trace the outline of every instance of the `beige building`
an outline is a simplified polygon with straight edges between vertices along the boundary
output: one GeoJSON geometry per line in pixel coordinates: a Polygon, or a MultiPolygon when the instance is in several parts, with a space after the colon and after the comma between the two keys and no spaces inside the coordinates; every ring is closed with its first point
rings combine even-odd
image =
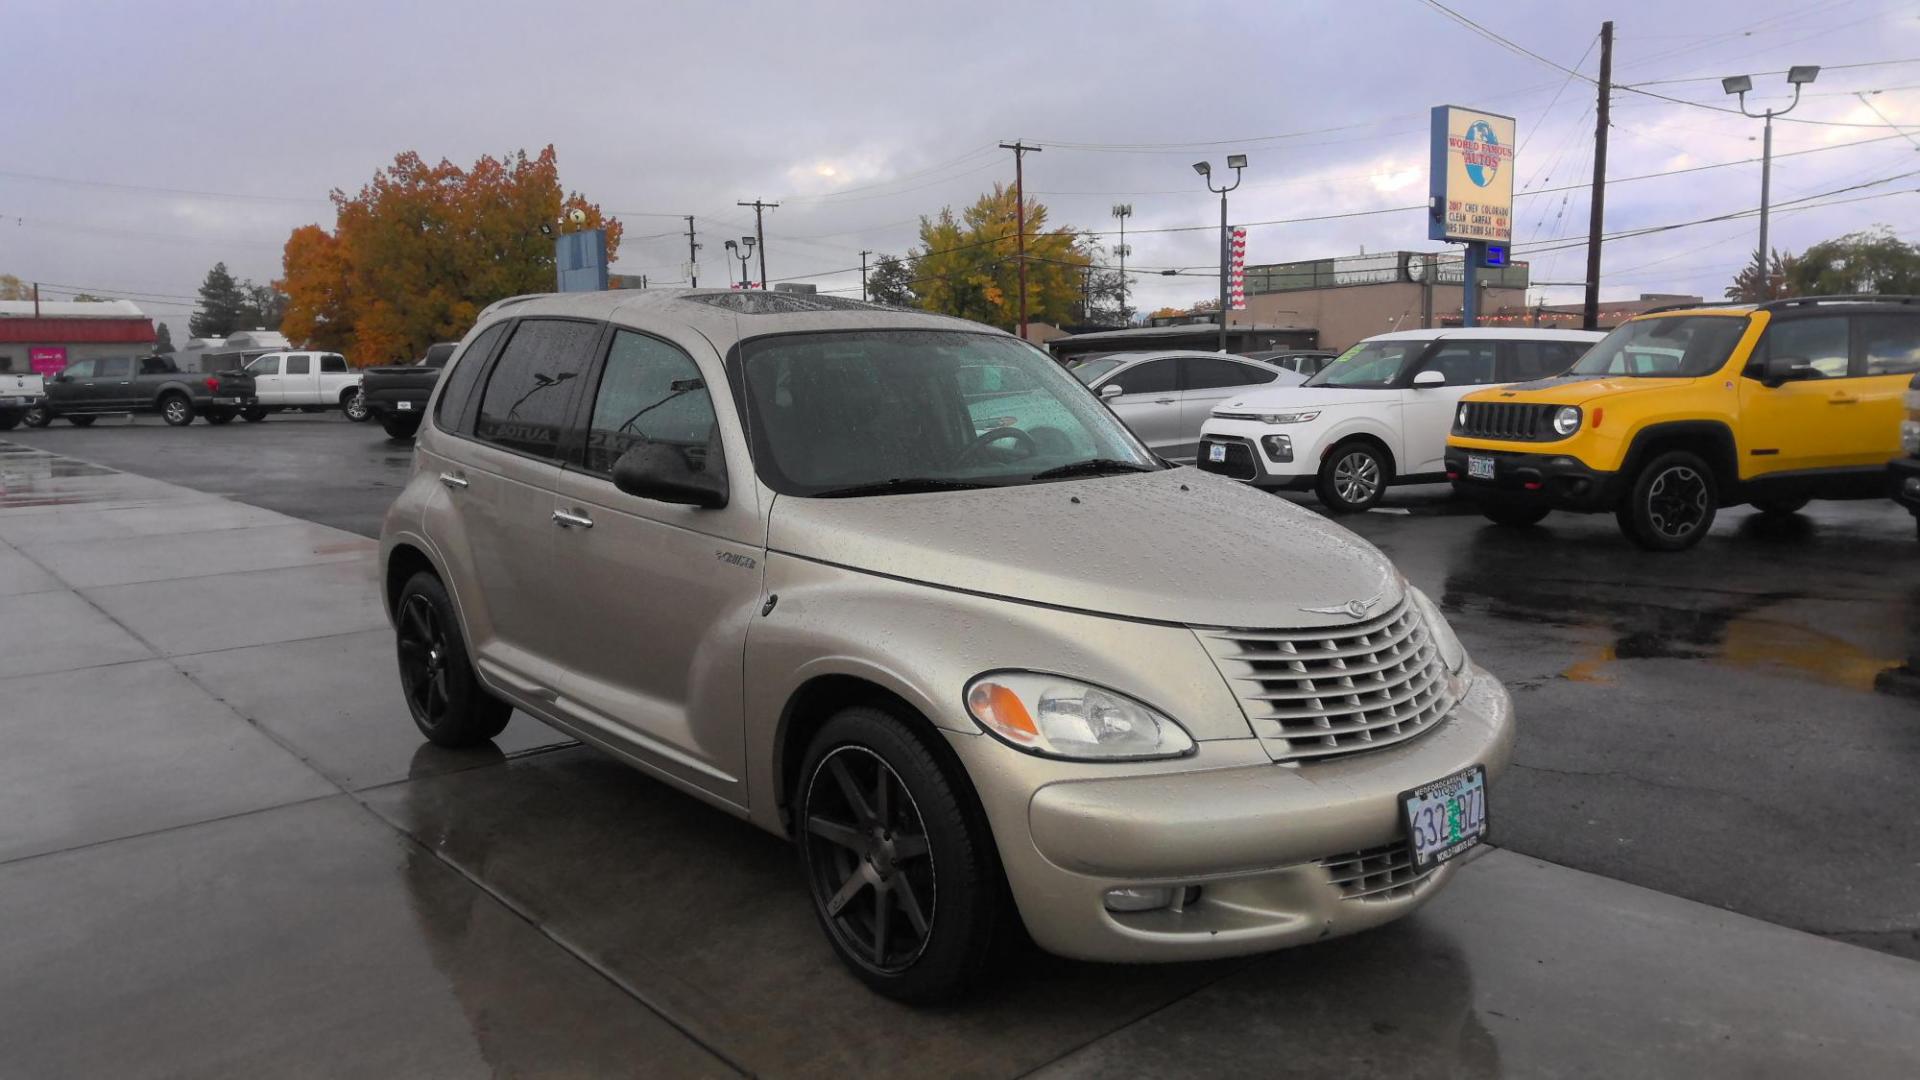
{"type": "MultiPolygon", "coordinates": [[[[1463,269],[1458,253],[1423,253],[1400,251],[1247,267],[1245,273],[1246,310],[1230,312],[1229,325],[1246,324],[1290,325],[1316,328],[1319,347],[1341,351],[1364,338],[1389,331],[1460,325],[1463,269]]],[[[1482,314],[1525,307],[1529,266],[1518,262],[1506,268],[1480,270],[1482,314]]]]}

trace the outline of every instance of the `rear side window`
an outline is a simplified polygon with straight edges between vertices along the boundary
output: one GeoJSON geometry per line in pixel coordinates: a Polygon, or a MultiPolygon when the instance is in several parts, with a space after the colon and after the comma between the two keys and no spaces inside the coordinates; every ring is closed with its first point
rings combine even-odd
{"type": "Polygon", "coordinates": [[[1900,315],[1864,315],[1857,317],[1855,331],[1860,340],[1865,376],[1904,374],[1920,371],[1920,317],[1900,315]]]}
{"type": "Polygon", "coordinates": [[[1179,361],[1185,367],[1184,388],[1189,390],[1221,388],[1271,382],[1279,373],[1273,368],[1264,369],[1223,359],[1207,357],[1185,357],[1179,361]]]}
{"type": "Polygon", "coordinates": [[[1148,362],[1120,371],[1106,381],[1119,384],[1124,394],[1171,393],[1178,389],[1178,372],[1175,359],[1162,359],[1148,362]]]}
{"type": "Polygon", "coordinates": [[[1774,359],[1791,358],[1807,366],[1821,378],[1840,378],[1849,375],[1849,352],[1848,317],[1837,315],[1778,321],[1768,331],[1766,337],[1767,356],[1774,359]]]}
{"type": "Polygon", "coordinates": [[[588,361],[590,349],[600,332],[599,324],[568,320],[522,319],[492,368],[481,401],[475,432],[476,437],[522,454],[558,458],[569,407],[588,361]]]}
{"type": "Polygon", "coordinates": [[[172,373],[174,369],[166,359],[159,357],[148,357],[140,359],[140,374],[163,374],[172,373]]]}
{"type": "Polygon", "coordinates": [[[286,360],[286,375],[306,375],[311,373],[311,357],[304,354],[288,356],[286,360]]]}
{"type": "Polygon", "coordinates": [[[693,360],[674,345],[637,333],[616,331],[596,396],[586,443],[585,468],[608,476],[623,453],[645,443],[666,444],[684,453],[697,471],[705,468],[706,454],[719,452],[709,445],[716,425],[710,392],[693,360]]]}
{"type": "Polygon", "coordinates": [[[1556,341],[1518,341],[1511,344],[1510,370],[1503,373],[1500,381],[1521,382],[1550,377],[1565,373],[1579,357],[1586,347],[1583,343],[1556,341]]]}
{"type": "Polygon", "coordinates": [[[321,373],[343,373],[347,371],[347,365],[344,357],[338,354],[326,354],[321,357],[320,364],[321,373]]]}
{"type": "Polygon", "coordinates": [[[465,431],[469,400],[489,357],[510,323],[503,321],[490,326],[480,333],[451,369],[442,375],[440,396],[435,408],[435,425],[446,431],[465,431]]]}
{"type": "Polygon", "coordinates": [[[1434,352],[1423,366],[1423,370],[1436,370],[1445,374],[1447,386],[1482,385],[1496,382],[1496,344],[1488,341],[1446,341],[1434,352]]]}
{"type": "Polygon", "coordinates": [[[97,362],[96,377],[107,378],[126,378],[132,376],[133,366],[132,358],[127,357],[101,359],[97,362]]]}

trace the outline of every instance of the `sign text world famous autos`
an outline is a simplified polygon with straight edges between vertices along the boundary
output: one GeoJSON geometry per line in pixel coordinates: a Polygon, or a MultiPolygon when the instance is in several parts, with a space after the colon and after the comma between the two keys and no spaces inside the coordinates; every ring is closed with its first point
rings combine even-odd
{"type": "Polygon", "coordinates": [[[1432,110],[1431,141],[1430,239],[1503,243],[1510,242],[1514,168],[1515,122],[1512,118],[1454,106],[1437,106],[1432,110]]]}

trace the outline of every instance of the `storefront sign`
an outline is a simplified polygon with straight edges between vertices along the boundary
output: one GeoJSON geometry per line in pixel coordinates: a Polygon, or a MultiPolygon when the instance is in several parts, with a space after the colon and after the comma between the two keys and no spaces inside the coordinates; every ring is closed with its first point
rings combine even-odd
{"type": "Polygon", "coordinates": [[[63,347],[41,347],[31,348],[29,352],[30,369],[35,373],[45,376],[57,375],[68,366],[68,349],[63,347]]]}
{"type": "Polygon", "coordinates": [[[1505,244],[1511,241],[1511,217],[1515,159],[1514,154],[1516,124],[1512,118],[1453,106],[1436,106],[1431,111],[1430,239],[1505,244]]]}

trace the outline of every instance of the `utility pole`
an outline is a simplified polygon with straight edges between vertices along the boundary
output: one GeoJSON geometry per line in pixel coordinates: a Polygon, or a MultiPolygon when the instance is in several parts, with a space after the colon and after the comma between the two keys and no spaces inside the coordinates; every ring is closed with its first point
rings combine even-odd
{"type": "Polygon", "coordinates": [[[1133,214],[1132,204],[1114,204],[1112,212],[1120,221],[1118,251],[1120,276],[1119,285],[1119,304],[1120,314],[1123,325],[1129,325],[1126,301],[1126,280],[1125,263],[1128,252],[1125,240],[1125,229],[1127,218],[1133,214]]]}
{"type": "Polygon", "coordinates": [[[759,262],[759,287],[763,290],[768,289],[765,256],[765,248],[762,215],[763,209],[778,208],[779,204],[766,202],[757,199],[751,202],[738,202],[737,206],[746,207],[751,206],[755,211],[755,236],[759,262]]]}
{"type": "Polygon", "coordinates": [[[868,268],[867,259],[868,255],[872,253],[870,250],[862,250],[860,253],[862,260],[861,272],[862,276],[862,301],[866,303],[869,299],[868,290],[868,268]]]}
{"type": "Polygon", "coordinates": [[[1601,267],[1607,149],[1608,144],[1613,36],[1613,21],[1605,21],[1602,26],[1595,141],[1590,208],[1590,227],[1588,244],[1582,324],[1584,330],[1597,329],[1601,267]]]}
{"type": "Polygon", "coordinates": [[[687,236],[689,243],[689,285],[693,288],[698,288],[697,270],[699,245],[696,240],[693,215],[686,215],[685,219],[688,227],[687,236]]]}
{"type": "Polygon", "coordinates": [[[1024,144],[1020,139],[1012,143],[999,143],[1000,148],[1014,151],[1016,163],[1016,216],[1019,302],[1018,301],[1019,335],[1024,342],[1028,336],[1028,301],[1026,279],[1024,211],[1023,158],[1025,152],[1040,152],[1042,148],[1024,144]]]}

